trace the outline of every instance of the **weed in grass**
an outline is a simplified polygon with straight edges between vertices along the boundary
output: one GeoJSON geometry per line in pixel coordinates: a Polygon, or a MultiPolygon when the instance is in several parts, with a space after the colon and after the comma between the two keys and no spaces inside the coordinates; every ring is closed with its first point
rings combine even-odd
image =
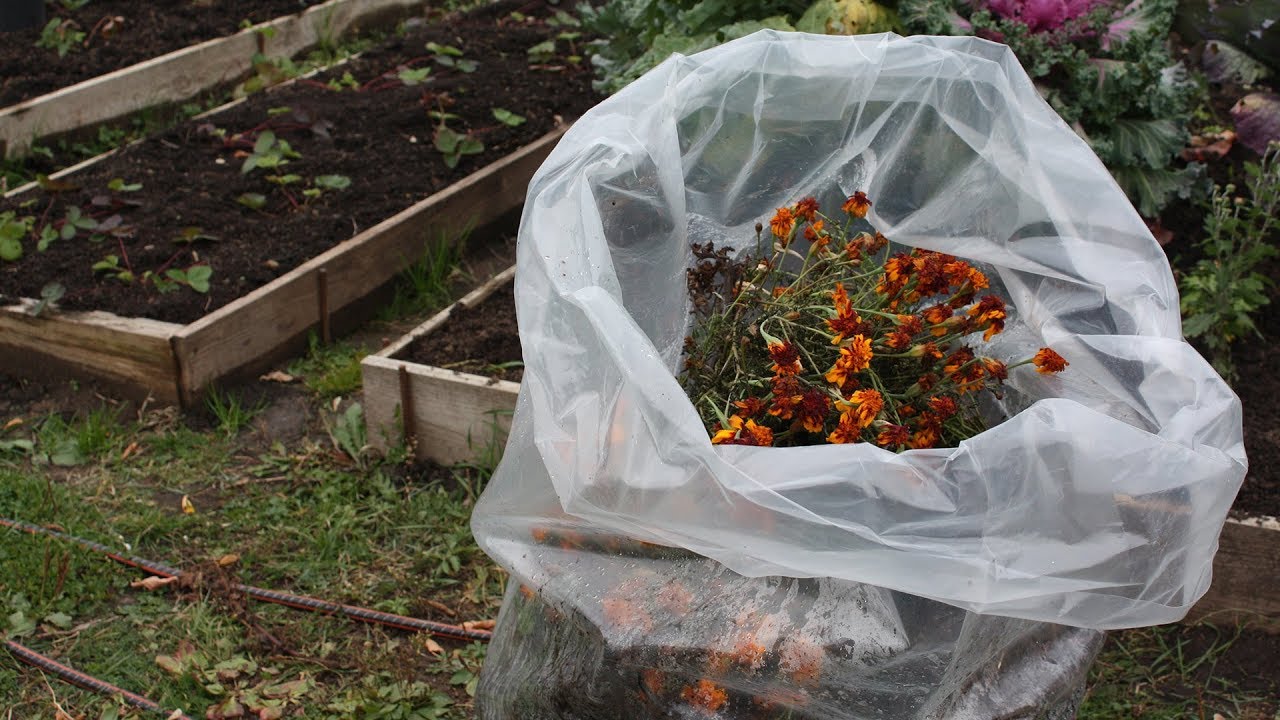
{"type": "Polygon", "coordinates": [[[230,391],[224,391],[216,386],[210,386],[206,399],[206,407],[213,414],[219,430],[225,437],[230,438],[235,436],[251,422],[253,418],[265,409],[265,400],[250,407],[246,406],[238,395],[230,391]]]}
{"type": "Polygon", "coordinates": [[[381,313],[381,320],[389,321],[442,308],[452,300],[452,284],[461,272],[460,262],[469,241],[472,229],[470,225],[453,239],[442,235],[436,242],[427,244],[421,258],[403,271],[397,279],[392,300],[381,313]]]}
{"type": "Polygon", "coordinates": [[[306,356],[291,363],[288,368],[289,374],[302,377],[306,386],[314,392],[327,399],[351,394],[359,390],[362,383],[360,363],[367,354],[367,350],[345,343],[337,343],[326,346],[321,343],[319,338],[313,331],[308,338],[309,349],[306,356]]]}
{"type": "Polygon", "coordinates": [[[1113,633],[1090,674],[1089,690],[1078,714],[1079,720],[1118,720],[1138,717],[1153,720],[1171,720],[1189,718],[1212,718],[1219,714],[1231,718],[1270,718],[1277,708],[1267,703],[1276,701],[1275,691],[1260,693],[1242,688],[1238,682],[1220,671],[1219,664],[1244,633],[1244,626],[1216,627],[1211,625],[1185,626],[1172,625],[1131,630],[1113,633]],[[1204,635],[1193,644],[1192,633],[1204,635]]]}

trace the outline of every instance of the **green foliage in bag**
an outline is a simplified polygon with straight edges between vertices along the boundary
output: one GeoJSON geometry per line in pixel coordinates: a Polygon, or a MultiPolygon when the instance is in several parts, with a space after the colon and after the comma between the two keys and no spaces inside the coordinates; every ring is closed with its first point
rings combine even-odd
{"type": "Polygon", "coordinates": [[[1068,16],[1038,17],[1013,0],[904,0],[899,7],[909,32],[932,34],[973,34],[1008,44],[1049,103],[1091,145],[1142,215],[1153,218],[1175,198],[1188,198],[1203,172],[1199,164],[1176,168],[1173,163],[1188,139],[1187,123],[1202,91],[1169,52],[1168,38],[1178,0],[1138,0],[1129,3],[1107,0],[1068,3],[1068,16]]]}

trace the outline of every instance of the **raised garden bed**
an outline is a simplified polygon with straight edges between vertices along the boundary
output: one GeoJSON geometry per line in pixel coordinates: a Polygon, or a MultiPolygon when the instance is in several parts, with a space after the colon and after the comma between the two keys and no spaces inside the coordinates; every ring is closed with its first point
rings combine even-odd
{"type": "Polygon", "coordinates": [[[541,8],[508,1],[393,39],[339,69],[256,97],[212,117],[189,123],[135,145],[64,179],[67,185],[34,191],[0,202],[0,211],[34,218],[21,260],[0,263],[0,291],[9,305],[0,311],[0,371],[96,377],[129,393],[192,405],[212,383],[253,372],[304,344],[308,331],[336,332],[368,314],[356,305],[421,255],[428,243],[446,241],[519,205],[528,180],[564,130],[562,122],[594,104],[588,68],[565,57],[569,49],[532,66],[526,50],[561,31],[541,21],[511,19],[510,11],[523,6],[526,19],[541,8]],[[432,142],[441,125],[440,111],[452,132],[475,141],[468,152],[448,156],[432,142]],[[51,279],[66,286],[57,312],[31,316],[36,298],[51,279]],[[241,171],[248,158],[280,151],[280,140],[289,143],[288,166],[241,171]],[[213,268],[206,293],[182,276],[172,288],[167,271],[205,267],[213,268]],[[34,239],[45,226],[68,235],[37,252],[34,239]],[[101,223],[98,228],[67,229],[77,216],[101,223]],[[502,123],[494,114],[499,109],[523,116],[524,122],[502,123]],[[461,72],[455,61],[478,62],[478,72],[461,72]],[[341,178],[343,187],[323,187],[317,178],[341,178]],[[463,53],[441,60],[446,43],[463,53]]]}
{"type": "Polygon", "coordinates": [[[196,95],[240,78],[252,70],[255,53],[271,57],[289,57],[318,44],[333,42],[356,27],[391,23],[424,6],[426,0],[331,0],[305,3],[303,10],[297,0],[237,0],[215,3],[187,0],[139,4],[125,0],[95,0],[75,10],[51,7],[50,23],[64,22],[66,42],[82,32],[85,38],[60,48],[46,46],[58,34],[44,28],[5,34],[0,51],[0,145],[0,158],[23,157],[40,138],[64,134],[121,118],[151,107],[187,101],[196,95]],[[240,30],[242,22],[257,23],[240,30]]]}
{"type": "Polygon", "coordinates": [[[472,461],[488,443],[503,443],[510,424],[510,415],[515,407],[522,372],[512,290],[515,268],[511,266],[378,353],[365,358],[362,363],[365,410],[371,443],[384,452],[400,443],[411,449],[416,459],[448,464],[472,461]]]}

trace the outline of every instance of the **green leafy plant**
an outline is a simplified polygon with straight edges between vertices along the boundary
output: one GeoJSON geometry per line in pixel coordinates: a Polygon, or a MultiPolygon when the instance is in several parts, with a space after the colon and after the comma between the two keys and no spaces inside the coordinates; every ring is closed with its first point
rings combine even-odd
{"type": "Polygon", "coordinates": [[[442,123],[437,129],[434,136],[434,147],[444,155],[444,162],[449,169],[456,168],[463,156],[483,153],[484,147],[482,142],[471,134],[461,134],[453,130],[442,123]]]}
{"type": "Polygon", "coordinates": [[[415,86],[424,83],[430,74],[432,68],[428,67],[421,68],[405,68],[400,70],[397,74],[397,78],[406,86],[415,86]]]}
{"type": "Polygon", "coordinates": [[[86,35],[73,20],[60,18],[53,18],[44,27],[36,44],[40,48],[55,50],[60,58],[65,56],[78,45],[85,40],[86,35]]]}
{"type": "Polygon", "coordinates": [[[1129,4],[1114,0],[1098,3],[1071,2],[1066,15],[1039,16],[1023,3],[946,0],[904,0],[899,7],[910,31],[925,34],[974,34],[998,39],[1011,48],[1048,102],[1088,142],[1144,217],[1154,217],[1175,198],[1188,198],[1195,190],[1203,168],[1195,163],[1182,167],[1174,165],[1188,138],[1187,125],[1201,90],[1170,53],[1168,39],[1178,0],[1150,0],[1129,4]],[[1008,6],[1017,8],[1021,14],[1009,14],[1008,6]]]}
{"type": "Polygon", "coordinates": [[[460,49],[450,45],[443,45],[433,42],[428,42],[426,48],[432,55],[433,61],[442,66],[458,70],[465,73],[472,73],[477,69],[478,63],[472,60],[463,58],[463,53],[460,49]]]}
{"type": "Polygon", "coordinates": [[[1215,188],[1204,224],[1204,235],[1198,246],[1204,255],[1180,280],[1184,335],[1201,345],[1216,369],[1228,380],[1235,380],[1236,372],[1230,345],[1246,334],[1260,334],[1252,316],[1269,304],[1268,291],[1274,281],[1257,270],[1265,260],[1277,255],[1277,249],[1269,239],[1280,227],[1280,145],[1273,144],[1259,164],[1245,164],[1247,196],[1235,196],[1236,188],[1231,184],[1215,188]]]}
{"type": "Polygon", "coordinates": [[[21,258],[24,253],[22,241],[31,230],[35,218],[29,217],[18,217],[14,211],[5,211],[0,214],[0,260],[15,261],[21,258]]]}
{"type": "Polygon", "coordinates": [[[500,122],[510,127],[516,127],[526,122],[526,118],[503,108],[492,108],[493,117],[500,122]]]}
{"type": "Polygon", "coordinates": [[[213,416],[219,430],[225,437],[230,438],[236,435],[251,422],[253,418],[262,412],[266,406],[265,402],[260,402],[252,406],[246,406],[240,397],[232,392],[223,390],[215,385],[209,387],[206,397],[206,407],[213,416]]]}
{"type": "Polygon", "coordinates": [[[297,159],[302,156],[293,149],[287,141],[277,138],[274,132],[270,130],[264,130],[258,135],[251,153],[245,160],[241,168],[241,174],[247,174],[255,169],[276,169],[289,163],[290,159],[297,159]]]}

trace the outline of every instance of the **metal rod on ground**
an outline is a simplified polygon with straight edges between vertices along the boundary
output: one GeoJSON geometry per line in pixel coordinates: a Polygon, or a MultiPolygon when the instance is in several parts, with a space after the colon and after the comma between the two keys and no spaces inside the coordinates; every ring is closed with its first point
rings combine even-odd
{"type": "MultiPolygon", "coordinates": [[[[488,642],[493,634],[488,631],[429,621],[384,612],[236,583],[235,589],[257,600],[330,615],[338,615],[355,620],[416,632],[423,632],[459,640],[488,642]]],[[[121,555],[112,551],[105,545],[32,524],[0,517],[0,525],[24,531],[30,534],[42,534],[64,540],[97,551],[118,562],[163,577],[176,577],[182,574],[181,570],[140,558],[121,555]]]]}
{"type": "Polygon", "coordinates": [[[190,717],[178,711],[170,712],[151,700],[81,672],[56,661],[11,640],[5,639],[4,646],[13,655],[16,660],[49,673],[73,685],[108,696],[118,696],[131,706],[141,709],[164,714],[171,720],[191,720],[190,717]]]}

